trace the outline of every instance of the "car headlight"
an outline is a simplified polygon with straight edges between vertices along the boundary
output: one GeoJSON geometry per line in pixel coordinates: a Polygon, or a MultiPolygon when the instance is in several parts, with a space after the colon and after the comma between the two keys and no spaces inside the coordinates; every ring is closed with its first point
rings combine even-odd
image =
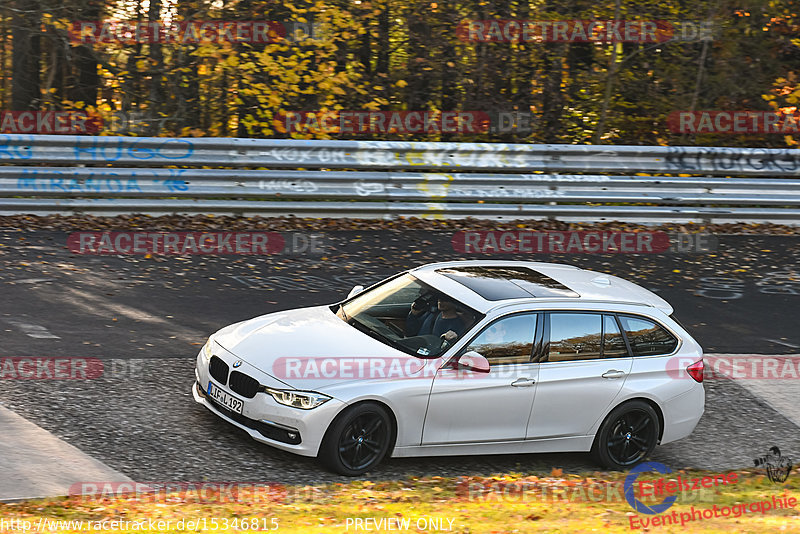
{"type": "Polygon", "coordinates": [[[213,342],[211,338],[209,338],[204,346],[203,345],[202,352],[203,356],[207,362],[212,356],[212,344],[213,342]]]}
{"type": "Polygon", "coordinates": [[[293,407],[307,410],[315,408],[331,399],[329,396],[314,392],[286,390],[281,390],[270,388],[265,388],[265,391],[273,397],[278,403],[293,407]]]}

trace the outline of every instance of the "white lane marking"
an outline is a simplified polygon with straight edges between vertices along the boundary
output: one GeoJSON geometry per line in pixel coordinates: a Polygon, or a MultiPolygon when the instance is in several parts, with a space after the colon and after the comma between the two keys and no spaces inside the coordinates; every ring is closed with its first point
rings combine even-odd
{"type": "Polygon", "coordinates": [[[111,315],[119,315],[136,321],[165,327],[165,331],[175,335],[179,339],[194,342],[203,337],[207,337],[207,333],[193,328],[181,326],[165,319],[151,314],[141,309],[119,303],[115,303],[87,291],[66,287],[67,294],[63,295],[60,302],[71,304],[82,309],[88,313],[107,318],[111,315]]]}
{"type": "Polygon", "coordinates": [[[27,322],[23,320],[15,319],[5,319],[6,322],[18,328],[29,337],[40,339],[61,339],[60,337],[49,332],[45,327],[27,322]]]}
{"type": "Polygon", "coordinates": [[[766,338],[762,338],[765,340],[769,342],[786,346],[792,348],[796,349],[800,349],[800,346],[793,344],[777,340],[766,338]]]}
{"type": "Polygon", "coordinates": [[[26,284],[31,283],[29,284],[37,283],[55,281],[55,279],[51,278],[27,278],[29,279],[24,279],[12,280],[11,283],[26,284]]]}

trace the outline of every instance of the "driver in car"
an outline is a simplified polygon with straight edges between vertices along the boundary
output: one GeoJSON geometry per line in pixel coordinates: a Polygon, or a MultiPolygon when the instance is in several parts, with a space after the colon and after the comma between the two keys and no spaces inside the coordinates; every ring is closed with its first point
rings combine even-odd
{"type": "Polygon", "coordinates": [[[429,304],[424,296],[419,297],[412,303],[411,308],[406,318],[405,327],[405,333],[407,337],[419,335],[423,326],[432,314],[429,304]]]}
{"type": "Polygon", "coordinates": [[[465,323],[458,313],[454,302],[442,294],[438,299],[438,313],[434,314],[429,314],[424,321],[417,335],[432,334],[442,338],[447,341],[452,341],[456,339],[464,333],[465,323]]]}

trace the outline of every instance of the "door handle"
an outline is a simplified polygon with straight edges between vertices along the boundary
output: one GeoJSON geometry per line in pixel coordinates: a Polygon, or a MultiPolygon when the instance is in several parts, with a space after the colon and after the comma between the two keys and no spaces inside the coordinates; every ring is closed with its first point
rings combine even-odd
{"type": "Polygon", "coordinates": [[[625,372],[624,371],[616,370],[610,370],[601,375],[603,378],[610,379],[620,378],[624,376],[625,372]]]}
{"type": "Polygon", "coordinates": [[[515,387],[527,387],[531,386],[535,384],[535,380],[526,378],[520,378],[510,384],[515,387]]]}

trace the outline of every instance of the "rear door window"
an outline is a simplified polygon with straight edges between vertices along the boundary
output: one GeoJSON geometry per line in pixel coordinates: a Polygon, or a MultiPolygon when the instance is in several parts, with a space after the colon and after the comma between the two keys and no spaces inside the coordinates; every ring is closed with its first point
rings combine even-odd
{"type": "Polygon", "coordinates": [[[616,358],[629,356],[624,337],[617,323],[616,318],[612,315],[603,315],[603,321],[604,333],[603,356],[606,358],[616,358]]]}
{"type": "Polygon", "coordinates": [[[597,359],[601,357],[602,315],[590,313],[551,313],[550,318],[550,339],[547,361],[552,362],[578,360],[597,359]]]}

